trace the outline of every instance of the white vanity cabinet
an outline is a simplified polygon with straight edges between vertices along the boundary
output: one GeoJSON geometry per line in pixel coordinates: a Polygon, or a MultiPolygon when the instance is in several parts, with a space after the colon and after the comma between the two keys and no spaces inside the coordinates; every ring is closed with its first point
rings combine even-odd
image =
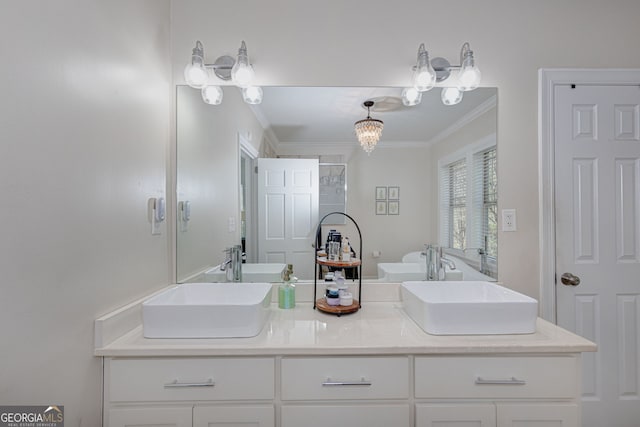
{"type": "Polygon", "coordinates": [[[538,427],[579,427],[579,357],[569,355],[564,356],[487,356],[416,357],[415,366],[416,427],[457,426],[475,425],[481,427],[514,427],[534,425],[538,427]]]}
{"type": "Polygon", "coordinates": [[[527,427],[531,426],[542,427],[578,427],[578,406],[573,404],[540,403],[536,404],[526,403],[492,403],[482,404],[461,402],[457,403],[442,404],[434,403],[430,404],[416,403],[416,427],[440,427],[444,425],[448,427],[464,427],[472,425],[478,427],[527,427]]]}
{"type": "Polygon", "coordinates": [[[580,356],[576,354],[446,355],[395,355],[367,356],[303,356],[243,357],[105,358],[105,427],[150,427],[160,425],[170,427],[209,427],[235,425],[249,425],[257,427],[324,427],[328,425],[339,427],[466,427],[470,425],[481,427],[578,427],[580,418],[579,391],[580,356]]]}
{"type": "Polygon", "coordinates": [[[410,427],[411,413],[409,402],[410,392],[410,356],[401,356],[381,357],[373,356],[369,357],[284,357],[281,361],[281,427],[324,427],[328,425],[339,427],[365,426],[370,427],[410,427]]]}
{"type": "Polygon", "coordinates": [[[157,407],[133,406],[131,407],[118,407],[109,409],[108,414],[105,414],[105,419],[109,420],[103,425],[113,427],[155,427],[159,426],[168,427],[192,427],[192,407],[157,407]]]}
{"type": "Polygon", "coordinates": [[[148,427],[160,425],[170,427],[200,427],[227,426],[231,424],[244,424],[259,427],[273,427],[275,423],[275,359],[267,357],[237,358],[109,358],[105,359],[105,382],[104,387],[105,427],[148,427]]]}
{"type": "Polygon", "coordinates": [[[536,333],[527,335],[437,336],[426,334],[393,302],[368,302],[366,309],[348,316],[337,317],[314,311],[311,302],[297,304],[294,310],[273,310],[265,329],[257,337],[237,339],[172,339],[156,340],[146,339],[138,322],[140,301],[96,320],[96,356],[104,357],[104,427],[227,427],[231,426],[276,427],[580,427],[580,405],[581,352],[596,350],[595,344],[538,318],[536,333]]]}

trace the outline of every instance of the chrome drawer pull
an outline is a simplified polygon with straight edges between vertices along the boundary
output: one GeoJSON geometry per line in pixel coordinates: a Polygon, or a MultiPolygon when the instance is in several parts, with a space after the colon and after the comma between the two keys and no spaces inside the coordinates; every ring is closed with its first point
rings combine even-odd
{"type": "Polygon", "coordinates": [[[481,377],[477,377],[475,381],[475,385],[525,385],[527,381],[516,379],[518,378],[512,377],[509,379],[484,379],[481,377]]]}
{"type": "Polygon", "coordinates": [[[324,383],[323,381],[322,386],[371,386],[373,382],[367,380],[366,381],[364,377],[359,381],[333,381],[329,378],[324,383]]]}
{"type": "Polygon", "coordinates": [[[173,382],[164,384],[164,388],[177,388],[200,387],[213,387],[216,385],[212,379],[209,379],[205,382],[179,382],[176,378],[173,382]]]}

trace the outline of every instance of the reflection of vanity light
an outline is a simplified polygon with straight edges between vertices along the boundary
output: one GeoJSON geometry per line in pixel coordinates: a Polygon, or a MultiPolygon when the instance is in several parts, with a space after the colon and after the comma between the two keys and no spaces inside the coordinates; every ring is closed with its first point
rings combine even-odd
{"type": "Polygon", "coordinates": [[[221,104],[223,97],[223,91],[221,87],[216,85],[206,85],[202,90],[202,97],[204,102],[211,105],[217,105],[221,104]]]}
{"type": "Polygon", "coordinates": [[[402,99],[403,105],[408,106],[414,106],[420,104],[422,97],[422,93],[412,86],[411,88],[404,88],[402,92],[402,99]]]}
{"type": "Polygon", "coordinates": [[[262,102],[263,92],[261,87],[257,86],[250,86],[242,89],[242,93],[244,101],[248,104],[259,104],[262,102]]]}
{"type": "Polygon", "coordinates": [[[442,88],[441,99],[444,105],[449,106],[458,104],[462,100],[463,96],[463,92],[456,87],[451,87],[447,88],[442,88]]]}

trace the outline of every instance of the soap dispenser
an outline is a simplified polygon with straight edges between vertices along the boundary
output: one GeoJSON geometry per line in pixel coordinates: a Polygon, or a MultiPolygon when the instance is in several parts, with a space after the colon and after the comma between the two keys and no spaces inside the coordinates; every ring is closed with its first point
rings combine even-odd
{"type": "Polygon", "coordinates": [[[287,269],[284,273],[283,278],[283,282],[280,286],[278,292],[278,304],[279,308],[284,309],[289,309],[295,307],[295,283],[298,279],[293,276],[293,265],[288,263],[287,269]]]}

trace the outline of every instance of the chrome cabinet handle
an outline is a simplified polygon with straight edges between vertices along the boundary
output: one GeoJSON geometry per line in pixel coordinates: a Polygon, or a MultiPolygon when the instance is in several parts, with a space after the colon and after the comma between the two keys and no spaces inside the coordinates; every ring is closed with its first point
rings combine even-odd
{"type": "Polygon", "coordinates": [[[518,378],[512,377],[509,379],[485,379],[481,377],[477,377],[475,381],[475,385],[525,385],[527,381],[516,379],[518,378]]]}
{"type": "Polygon", "coordinates": [[[564,285],[569,286],[577,286],[579,285],[581,281],[579,277],[572,274],[573,273],[566,272],[561,275],[561,281],[564,285]]]}
{"type": "Polygon", "coordinates": [[[362,377],[360,381],[333,381],[329,378],[324,383],[323,381],[322,386],[371,386],[373,382],[369,381],[368,381],[363,378],[362,377]]]}
{"type": "Polygon", "coordinates": [[[173,382],[164,384],[164,388],[178,388],[201,387],[213,387],[216,385],[212,379],[209,379],[205,382],[179,382],[176,378],[173,382]]]}

